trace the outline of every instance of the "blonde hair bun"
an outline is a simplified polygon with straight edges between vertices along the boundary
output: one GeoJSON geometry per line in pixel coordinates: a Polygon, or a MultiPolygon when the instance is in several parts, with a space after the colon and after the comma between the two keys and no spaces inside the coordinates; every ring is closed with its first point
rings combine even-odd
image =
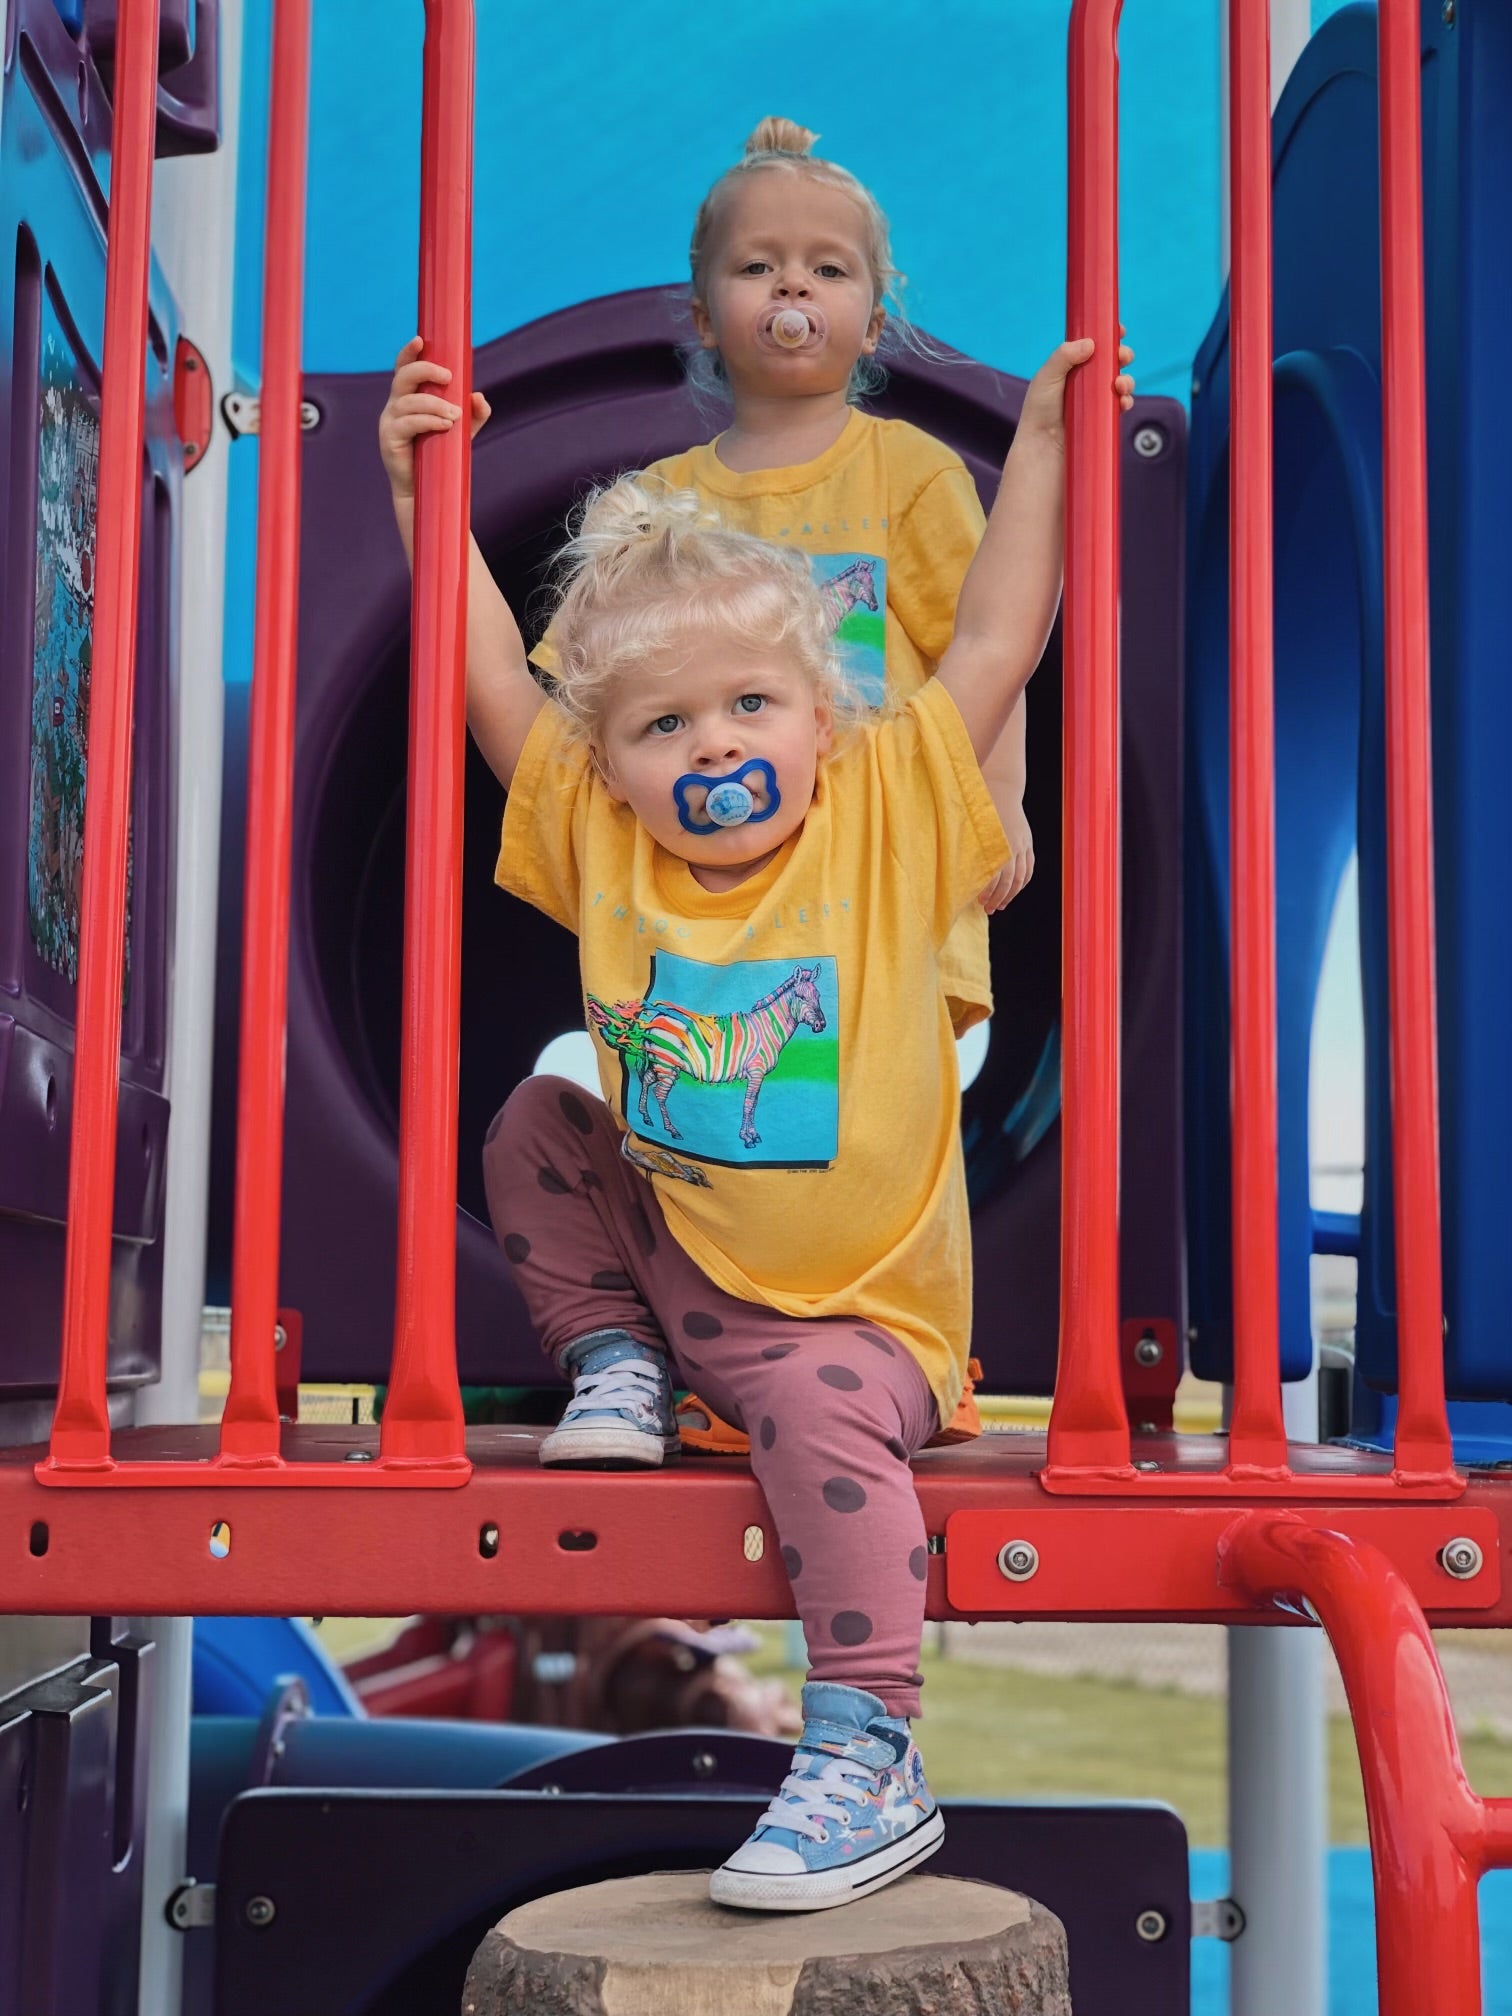
{"type": "Polygon", "coordinates": [[[717,522],[694,492],[674,489],[655,477],[625,476],[594,492],[584,506],[565,555],[570,571],[576,571],[592,562],[613,555],[640,542],[676,536],[695,527],[717,522]]]}
{"type": "Polygon", "coordinates": [[[746,160],[753,156],[771,154],[798,157],[808,156],[817,142],[817,134],[789,119],[778,117],[770,117],[762,119],[746,140],[743,152],[746,160]]]}

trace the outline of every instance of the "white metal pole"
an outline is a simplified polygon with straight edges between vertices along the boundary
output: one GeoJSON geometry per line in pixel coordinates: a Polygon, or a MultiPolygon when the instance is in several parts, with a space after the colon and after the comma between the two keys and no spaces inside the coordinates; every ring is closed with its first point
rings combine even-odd
{"type": "MultiPolygon", "coordinates": [[[[194,1421],[197,1417],[207,1211],[223,720],[222,660],[228,437],[216,410],[209,449],[184,482],[178,560],[178,705],[175,740],[177,817],[174,952],[169,1025],[169,1089],[172,1116],[165,1199],[162,1377],[136,1401],[138,1423],[194,1421]]],[[[222,138],[216,153],[159,162],[154,177],[153,245],[180,310],[182,329],[206,359],[217,401],[230,384],[242,20],[242,0],[221,0],[220,23],[222,138]]],[[[154,1618],[147,1624],[157,1648],[152,1699],[139,2006],[155,2016],[177,2016],[181,2006],[183,1934],[168,1927],[163,1905],[186,1871],[193,1623],[186,1618],[154,1618]]]]}
{"type": "MultiPolygon", "coordinates": [[[[1232,1948],[1230,2016],[1326,2016],[1328,1789],[1325,1691],[1325,1640],[1318,1629],[1259,1626],[1229,1629],[1229,1773],[1230,1893],[1245,1913],[1245,1930],[1232,1948]]],[[[1282,1389],[1288,1439],[1315,1441],[1318,1425],[1316,1367],[1308,1379],[1282,1389]]]]}

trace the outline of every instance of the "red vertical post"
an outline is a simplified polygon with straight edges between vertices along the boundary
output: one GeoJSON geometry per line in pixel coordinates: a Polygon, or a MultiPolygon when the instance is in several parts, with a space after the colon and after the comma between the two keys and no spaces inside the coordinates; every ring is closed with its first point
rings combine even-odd
{"type": "Polygon", "coordinates": [[[229,1391],[221,1429],[221,1457],[228,1462],[276,1463],[280,1437],[275,1350],[282,1176],[301,487],[301,348],[310,38],[310,0],[276,0],[273,25],[265,246],[254,663],[250,725],[229,1391]]]}
{"type": "Polygon", "coordinates": [[[452,370],[449,396],[465,416],[457,427],[421,442],[417,451],[412,616],[396,1316],[390,1390],[381,1425],[384,1462],[429,1463],[466,1460],[455,1351],[455,1262],[461,891],[470,466],[471,349],[470,318],[474,20],[472,0],[426,0],[422,126],[419,325],[427,356],[452,370]]]}
{"type": "Polygon", "coordinates": [[[1284,1470],[1288,1454],[1280,1393],[1273,658],[1272,266],[1269,8],[1252,0],[1229,0],[1230,201],[1231,205],[1230,702],[1230,967],[1234,1391],[1230,1433],[1230,1470],[1241,1474],[1284,1470]]]}
{"type": "Polygon", "coordinates": [[[1441,1473],[1453,1467],[1444,1388],[1432,817],[1425,328],[1421,162],[1421,65],[1419,0],[1379,0],[1385,635],[1390,1043],[1397,1295],[1399,1408],[1395,1444],[1396,1468],[1402,1474],[1441,1473]]]}
{"type": "Polygon", "coordinates": [[[1120,997],[1119,768],[1120,407],[1113,382],[1118,372],[1118,24],[1123,0],[1073,0],[1069,43],[1068,334],[1095,338],[1096,357],[1069,380],[1066,405],[1067,479],[1063,624],[1063,1013],[1060,1351],[1048,1449],[1050,1469],[1128,1469],[1131,1443],[1120,1378],[1118,1243],[1120,997]]]}
{"type": "Polygon", "coordinates": [[[123,981],[126,877],[143,480],[145,382],[159,15],[158,0],[120,0],[116,43],[103,357],[87,812],[82,889],[61,1370],[48,1462],[57,1469],[105,1468],[111,1463],[107,1397],[108,1330],[123,981]]]}

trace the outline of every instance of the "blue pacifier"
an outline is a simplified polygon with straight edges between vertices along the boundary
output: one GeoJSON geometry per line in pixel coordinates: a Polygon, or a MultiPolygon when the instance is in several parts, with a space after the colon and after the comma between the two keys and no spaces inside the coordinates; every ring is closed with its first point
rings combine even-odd
{"type": "Polygon", "coordinates": [[[764,759],[750,759],[732,774],[718,778],[693,772],[680,777],[672,787],[680,824],[687,831],[700,837],[745,824],[761,823],[776,814],[781,801],[773,766],[764,759]]]}

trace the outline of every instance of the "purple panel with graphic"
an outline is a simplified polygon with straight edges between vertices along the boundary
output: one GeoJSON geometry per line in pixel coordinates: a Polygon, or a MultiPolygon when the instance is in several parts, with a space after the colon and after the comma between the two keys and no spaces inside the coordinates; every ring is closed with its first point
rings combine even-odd
{"type": "MultiPolygon", "coordinates": [[[[387,378],[375,375],[309,379],[320,423],[306,438],[282,1298],[304,1313],[305,1368],[315,1377],[382,1378],[392,1325],[405,788],[409,581],[374,443],[387,378]]],[[[1181,1321],[1176,1015],[1184,417],[1173,401],[1143,400],[1125,422],[1125,1119],[1124,1304],[1128,1315],[1181,1321]]],[[[1029,696],[1029,806],[1038,866],[1031,888],[991,927],[997,1011],[984,1067],[965,1097],[963,1118],[976,1225],[977,1350],[993,1388],[1047,1392],[1053,1380],[1057,1315],[1060,920],[1060,646],[1058,632],[1029,696]]],[[[677,289],[651,289],[577,306],[485,346],[474,369],[496,415],[474,450],[473,524],[487,558],[530,631],[544,627],[544,570],[572,502],[591,481],[706,440],[716,425],[689,396],[678,351],[690,333],[677,289]]],[[[582,1025],[575,944],[564,932],[493,886],[502,794],[470,749],[465,827],[458,1259],[459,1354],[466,1381],[541,1383],[547,1375],[486,1218],[479,1155],[488,1120],[551,1039],[582,1025]]],[[[877,410],[916,422],[960,452],[989,500],[1020,409],[1024,385],[965,359],[898,358],[877,410]]],[[[214,1276],[225,1269],[234,1073],[247,692],[229,692],[218,1012],[214,1276]]]]}
{"type": "MultiPolygon", "coordinates": [[[[52,6],[23,6],[0,121],[0,547],[5,573],[0,585],[0,1276],[7,1289],[0,1325],[0,1395],[45,1392],[54,1380],[59,1350],[83,832],[87,801],[105,205],[97,172],[110,138],[110,108],[101,82],[52,6]]],[[[110,1326],[110,1375],[118,1386],[154,1376],[158,1353],[162,1200],[168,1116],[165,1092],[173,817],[170,747],[174,526],[181,462],[171,411],[171,305],[155,292],[151,310],[125,989],[110,1326]]]]}

